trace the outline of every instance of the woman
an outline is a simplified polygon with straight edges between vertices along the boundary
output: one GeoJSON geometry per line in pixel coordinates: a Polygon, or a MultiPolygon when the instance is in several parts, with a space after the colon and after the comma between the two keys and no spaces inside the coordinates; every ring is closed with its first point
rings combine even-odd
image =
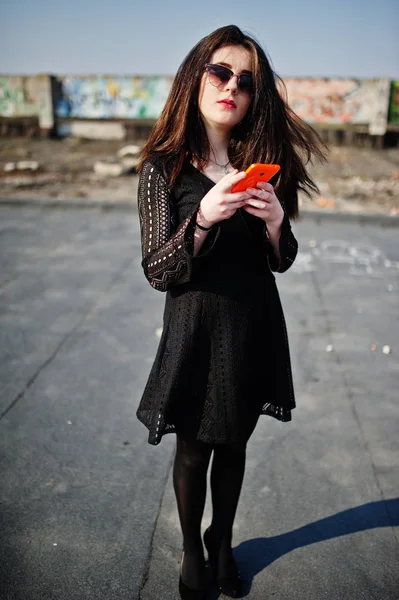
{"type": "Polygon", "coordinates": [[[138,199],[142,238],[143,268],[148,281],[156,290],[167,291],[163,331],[155,361],[136,414],[149,430],[149,444],[158,444],[165,433],[177,433],[173,478],[183,538],[179,585],[181,598],[205,599],[205,562],[200,530],[206,494],[206,475],[212,451],[211,487],[213,512],[211,524],[203,536],[218,589],[231,597],[239,596],[241,580],[232,553],[232,530],[243,478],[247,443],[261,413],[288,422],[295,404],[287,336],[282,308],[272,271],[285,272],[295,259],[298,247],[288,220],[298,215],[298,191],[313,192],[318,189],[303,166],[313,153],[322,159],[319,136],[290,110],[276,88],[278,80],[258,43],[235,26],[226,26],[203,38],[187,56],[177,72],[168,100],[142,153],[138,199]],[[280,164],[281,169],[273,184],[261,183],[243,192],[231,193],[232,186],[246,177],[245,168],[255,162],[280,164]]]}

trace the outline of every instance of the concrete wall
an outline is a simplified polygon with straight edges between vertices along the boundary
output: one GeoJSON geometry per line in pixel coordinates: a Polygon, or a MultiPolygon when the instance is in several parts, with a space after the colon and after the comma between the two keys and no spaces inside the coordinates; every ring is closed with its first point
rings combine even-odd
{"type": "MultiPolygon", "coordinates": [[[[169,93],[173,78],[168,76],[58,76],[42,75],[29,77],[0,75],[0,120],[4,121],[26,117],[37,117],[41,130],[49,131],[54,128],[57,135],[80,135],[84,137],[116,137],[122,139],[131,128],[143,126],[149,128],[159,116],[169,93]]],[[[399,125],[399,82],[386,79],[320,78],[286,78],[284,82],[286,87],[288,102],[295,112],[306,121],[319,127],[331,127],[342,130],[350,126],[361,125],[370,136],[383,136],[387,129],[387,122],[399,125]]]]}
{"type": "Polygon", "coordinates": [[[362,80],[350,78],[346,79],[308,78],[288,78],[284,80],[287,91],[289,106],[303,119],[309,123],[319,125],[355,125],[359,124],[368,125],[370,135],[384,135],[386,131],[390,91],[390,79],[378,79],[362,80]]]}
{"type": "Polygon", "coordinates": [[[391,93],[389,113],[389,122],[393,124],[399,124],[399,80],[392,82],[391,89],[391,93]]]}
{"type": "Polygon", "coordinates": [[[9,118],[30,117],[38,117],[40,128],[44,130],[50,130],[54,125],[51,77],[47,75],[40,75],[38,76],[0,76],[0,116],[9,118]]]}
{"type": "Polygon", "coordinates": [[[111,77],[107,76],[91,77],[69,77],[57,78],[57,82],[60,86],[60,96],[56,102],[56,116],[61,117],[88,119],[158,119],[167,98],[173,77],[111,77]]]}

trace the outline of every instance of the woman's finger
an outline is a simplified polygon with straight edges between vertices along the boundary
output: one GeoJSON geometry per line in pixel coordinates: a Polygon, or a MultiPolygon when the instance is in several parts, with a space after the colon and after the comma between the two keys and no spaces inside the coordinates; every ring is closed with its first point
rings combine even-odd
{"type": "Polygon", "coordinates": [[[248,204],[244,205],[242,209],[249,213],[260,218],[266,218],[268,214],[268,212],[262,211],[258,208],[256,208],[248,204]]]}
{"type": "Polygon", "coordinates": [[[254,197],[264,201],[269,203],[273,194],[263,189],[252,188],[248,188],[247,191],[249,193],[254,197]]]}
{"type": "Polygon", "coordinates": [[[246,178],[246,174],[245,171],[240,171],[236,170],[226,175],[219,181],[217,185],[219,186],[221,190],[226,191],[230,191],[233,186],[240,181],[246,178]]]}
{"type": "Polygon", "coordinates": [[[262,189],[272,194],[274,193],[274,189],[272,185],[270,183],[264,182],[258,182],[257,184],[257,188],[262,189]]]}
{"type": "Polygon", "coordinates": [[[251,198],[251,194],[250,194],[245,191],[243,192],[230,193],[226,194],[225,199],[227,202],[232,203],[239,202],[237,203],[243,202],[251,198]]]}
{"type": "Polygon", "coordinates": [[[255,207],[259,209],[266,209],[264,208],[268,207],[268,203],[264,201],[251,198],[244,203],[247,205],[249,205],[255,207]]]}

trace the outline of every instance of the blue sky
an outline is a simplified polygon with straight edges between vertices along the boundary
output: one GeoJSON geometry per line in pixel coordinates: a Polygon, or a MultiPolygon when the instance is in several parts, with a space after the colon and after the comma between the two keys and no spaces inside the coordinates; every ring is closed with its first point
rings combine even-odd
{"type": "Polygon", "coordinates": [[[336,0],[329,2],[322,0],[253,0],[249,2],[206,0],[194,2],[178,0],[160,1],[115,0],[111,1],[71,0],[61,3],[56,0],[2,0],[0,7],[0,73],[31,74],[39,73],[72,74],[174,74],[185,55],[199,39],[222,25],[235,24],[255,36],[267,51],[277,72],[283,76],[337,76],[372,77],[385,76],[399,79],[399,0],[336,0]]]}

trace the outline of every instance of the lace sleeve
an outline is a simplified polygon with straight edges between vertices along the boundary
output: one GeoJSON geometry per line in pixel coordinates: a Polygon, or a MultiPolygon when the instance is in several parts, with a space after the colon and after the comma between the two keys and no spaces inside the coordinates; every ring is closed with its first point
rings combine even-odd
{"type": "Polygon", "coordinates": [[[271,243],[265,235],[266,239],[269,265],[272,271],[282,273],[288,270],[295,260],[298,250],[298,243],[292,232],[291,225],[288,216],[285,214],[282,224],[281,234],[279,240],[279,247],[280,261],[278,261],[271,243]]]}
{"type": "Polygon", "coordinates": [[[143,261],[142,265],[145,275],[151,286],[160,291],[167,291],[170,287],[189,282],[193,274],[201,263],[201,259],[211,250],[218,236],[217,227],[203,246],[199,255],[193,258],[194,246],[194,235],[199,204],[194,210],[182,223],[178,224],[172,195],[158,167],[146,161],[141,170],[138,189],[138,206],[140,222],[143,261]]]}

